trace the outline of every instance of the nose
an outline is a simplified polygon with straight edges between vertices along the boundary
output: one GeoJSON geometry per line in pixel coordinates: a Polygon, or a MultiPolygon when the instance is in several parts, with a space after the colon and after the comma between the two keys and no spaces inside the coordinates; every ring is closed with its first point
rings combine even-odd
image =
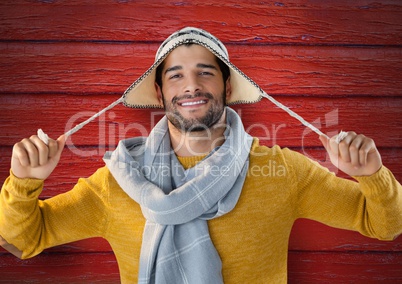
{"type": "Polygon", "coordinates": [[[188,75],[186,78],[184,86],[184,93],[190,94],[194,94],[198,92],[202,89],[201,85],[196,75],[188,75]]]}

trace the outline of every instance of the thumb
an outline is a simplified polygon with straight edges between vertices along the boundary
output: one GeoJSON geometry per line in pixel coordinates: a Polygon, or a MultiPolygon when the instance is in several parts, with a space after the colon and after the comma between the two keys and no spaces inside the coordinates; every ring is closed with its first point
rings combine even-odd
{"type": "Polygon", "coordinates": [[[56,141],[57,143],[57,151],[56,156],[59,157],[60,157],[62,152],[64,148],[66,143],[67,137],[64,133],[63,135],[59,136],[56,141]]]}
{"type": "Polygon", "coordinates": [[[320,135],[319,138],[322,144],[327,151],[328,153],[329,147],[329,139],[328,137],[324,135],[320,135]]]}
{"type": "Polygon", "coordinates": [[[57,138],[57,141],[60,146],[64,147],[67,139],[67,136],[64,134],[63,134],[57,138]]]}
{"type": "Polygon", "coordinates": [[[59,147],[59,149],[63,150],[64,146],[66,145],[67,137],[64,133],[62,136],[61,134],[59,138],[57,138],[57,143],[59,147]]]}

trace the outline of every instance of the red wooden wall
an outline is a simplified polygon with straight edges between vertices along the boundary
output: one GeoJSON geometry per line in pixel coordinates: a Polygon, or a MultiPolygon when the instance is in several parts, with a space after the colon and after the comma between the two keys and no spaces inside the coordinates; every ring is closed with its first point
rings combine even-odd
{"type": "MultiPolygon", "coordinates": [[[[53,137],[57,137],[74,124],[81,121],[118,98],[129,85],[151,65],[155,51],[162,40],[175,30],[189,25],[203,28],[218,36],[227,45],[233,62],[272,95],[310,121],[314,121],[326,133],[333,134],[341,130],[353,130],[373,137],[382,154],[384,162],[402,182],[401,160],[402,156],[402,2],[397,0],[316,1],[312,0],[268,1],[145,1],[79,1],[55,0],[43,1],[2,0],[0,8],[0,180],[7,178],[12,145],[21,139],[35,133],[37,128],[42,128],[53,137]]],[[[289,283],[402,283],[402,236],[392,242],[382,242],[362,237],[356,233],[329,228],[311,221],[301,220],[296,223],[290,240],[289,261],[289,283]]],[[[92,239],[50,249],[36,258],[22,261],[0,249],[0,283],[20,282],[39,283],[111,283],[120,281],[113,253],[107,243],[100,239],[92,239]]],[[[46,198],[70,189],[79,177],[89,175],[102,165],[101,158],[104,152],[114,148],[118,140],[133,135],[146,135],[161,113],[155,110],[134,110],[118,106],[71,137],[60,164],[47,182],[42,197],[46,198]]],[[[275,144],[294,149],[328,165],[325,153],[317,137],[265,99],[258,104],[236,106],[248,131],[269,146],[275,144]]]]}

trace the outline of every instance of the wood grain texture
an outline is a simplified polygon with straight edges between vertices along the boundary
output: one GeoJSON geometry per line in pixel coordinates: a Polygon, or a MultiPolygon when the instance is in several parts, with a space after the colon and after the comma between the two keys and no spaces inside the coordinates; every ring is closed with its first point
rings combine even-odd
{"type": "Polygon", "coordinates": [[[298,219],[295,223],[290,236],[289,249],[293,251],[299,251],[316,252],[320,251],[327,252],[335,252],[339,253],[346,252],[362,252],[369,251],[389,253],[402,253],[402,235],[393,241],[381,241],[363,236],[357,232],[337,229],[325,225],[312,220],[302,219],[298,219]]]}
{"type": "MultiPolygon", "coordinates": [[[[289,283],[400,283],[402,276],[400,270],[400,264],[402,260],[402,254],[387,254],[371,252],[352,253],[310,252],[296,252],[290,251],[288,263],[289,269],[289,283]]],[[[118,269],[113,254],[108,253],[60,254],[50,253],[41,255],[33,259],[21,261],[9,255],[3,255],[0,259],[0,283],[100,283],[119,283],[118,269]]]]}
{"type": "Polygon", "coordinates": [[[295,0],[291,1],[170,1],[94,1],[7,1],[0,3],[0,40],[36,40],[117,41],[161,41],[174,31],[184,26],[196,26],[209,30],[226,42],[260,44],[270,43],[306,44],[393,45],[402,43],[401,29],[402,25],[400,14],[402,7],[401,1],[299,1],[295,0]]]}
{"type": "MultiPolygon", "coordinates": [[[[269,94],[278,94],[320,96],[368,95],[375,96],[401,96],[402,82],[402,52],[400,48],[394,47],[383,48],[339,46],[271,46],[257,45],[252,47],[245,45],[230,45],[228,49],[233,63],[257,83],[269,94]]],[[[104,43],[58,42],[54,43],[8,42],[0,45],[0,93],[89,93],[122,93],[141,75],[151,66],[158,44],[140,43],[104,43]]]]}
{"type": "Polygon", "coordinates": [[[36,283],[40,284],[61,283],[119,283],[120,279],[117,264],[115,257],[110,251],[106,253],[47,253],[31,259],[25,260],[20,260],[10,255],[1,255],[0,260],[0,283],[36,283]]]}
{"type": "Polygon", "coordinates": [[[402,260],[402,254],[392,254],[367,252],[355,253],[341,253],[311,252],[307,253],[303,252],[290,252],[288,264],[289,270],[289,283],[358,283],[364,284],[368,283],[372,284],[383,283],[402,283],[402,278],[401,266],[402,260]]]}

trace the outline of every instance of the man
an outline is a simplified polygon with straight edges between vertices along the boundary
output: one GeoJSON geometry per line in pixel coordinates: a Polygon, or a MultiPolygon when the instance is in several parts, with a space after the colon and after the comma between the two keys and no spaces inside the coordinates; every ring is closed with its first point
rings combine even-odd
{"type": "Polygon", "coordinates": [[[230,62],[225,47],[217,38],[200,29],[186,28],[171,35],[161,46],[157,53],[154,65],[124,93],[124,104],[134,107],[164,107],[166,115],[155,127],[147,138],[137,137],[121,141],[114,152],[106,154],[104,158],[106,165],[87,179],[80,179],[74,189],[45,201],[37,201],[45,180],[57,165],[64,146],[64,135],[46,144],[35,135],[14,145],[11,166],[11,174],[3,186],[0,198],[0,231],[3,246],[19,257],[26,258],[36,255],[45,248],[90,237],[101,236],[109,241],[118,260],[122,283],[286,283],[288,238],[294,221],[299,218],[309,218],[335,227],[355,230],[367,236],[390,241],[402,233],[402,187],[382,164],[380,155],[372,139],[350,132],[341,141],[320,137],[333,162],[344,172],[354,177],[358,182],[338,178],[302,155],[286,149],[264,147],[244,131],[239,116],[225,105],[243,102],[253,103],[261,99],[261,89],[230,62]],[[267,174],[264,169],[271,161],[284,170],[280,174],[267,174]]]}

